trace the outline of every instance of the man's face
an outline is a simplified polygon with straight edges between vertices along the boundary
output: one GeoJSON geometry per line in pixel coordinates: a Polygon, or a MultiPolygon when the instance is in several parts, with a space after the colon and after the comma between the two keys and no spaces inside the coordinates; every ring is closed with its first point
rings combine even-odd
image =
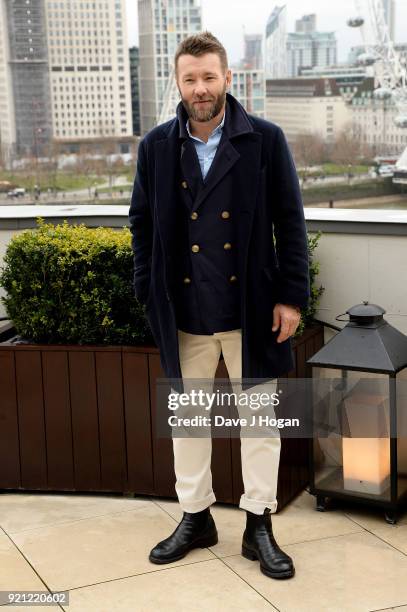
{"type": "Polygon", "coordinates": [[[225,73],[222,68],[219,55],[215,53],[208,53],[198,57],[187,55],[182,55],[178,58],[177,73],[177,84],[185,110],[187,111],[189,117],[198,122],[207,122],[220,113],[225,102],[226,98],[226,92],[231,80],[231,71],[229,70],[225,73]]]}

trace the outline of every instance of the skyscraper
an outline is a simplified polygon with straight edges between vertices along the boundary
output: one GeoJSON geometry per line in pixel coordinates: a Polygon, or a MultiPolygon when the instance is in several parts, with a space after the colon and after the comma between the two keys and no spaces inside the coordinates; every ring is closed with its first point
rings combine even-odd
{"type": "MultiPolygon", "coordinates": [[[[73,141],[102,138],[118,139],[133,136],[129,60],[125,0],[94,0],[85,3],[79,0],[45,0],[47,9],[47,22],[54,132],[54,137],[59,141],[73,141]]],[[[125,148],[121,152],[127,152],[125,148]]]]}
{"type": "MultiPolygon", "coordinates": [[[[156,125],[167,98],[169,82],[174,57],[177,46],[183,39],[202,30],[200,0],[168,0],[164,2],[160,0],[138,0],[140,67],[140,112],[141,134],[145,134],[156,125]]],[[[175,107],[170,110],[175,111],[175,107]]]]}
{"type": "Polygon", "coordinates": [[[133,133],[139,135],[140,133],[140,102],[139,79],[139,47],[134,46],[129,49],[130,65],[131,93],[132,103],[133,127],[133,133]]]}
{"type": "Polygon", "coordinates": [[[288,33],[286,46],[287,52],[287,71],[289,77],[298,77],[302,68],[307,68],[329,66],[336,64],[337,60],[337,44],[336,37],[334,32],[318,32],[316,29],[316,14],[304,15],[301,19],[296,21],[296,33],[288,33]]]}
{"type": "Polygon", "coordinates": [[[6,99],[6,104],[0,104],[0,126],[2,138],[10,141],[17,154],[46,154],[46,147],[52,140],[73,150],[82,142],[108,137],[118,142],[123,141],[122,153],[129,152],[127,138],[133,136],[129,62],[125,8],[125,0],[93,0],[89,3],[76,0],[0,0],[0,75],[6,84],[5,91],[0,92],[6,99]]]}
{"type": "Polygon", "coordinates": [[[245,49],[243,62],[245,67],[255,69],[263,69],[262,50],[262,44],[263,38],[261,34],[244,34],[244,45],[245,49]]]}
{"type": "Polygon", "coordinates": [[[316,31],[316,14],[308,14],[299,19],[295,23],[295,31],[298,33],[310,33],[316,31]]]}
{"type": "Polygon", "coordinates": [[[32,154],[38,156],[44,153],[45,147],[51,138],[52,132],[48,54],[46,40],[46,17],[44,0],[0,0],[0,77],[2,85],[0,89],[0,132],[3,155],[8,161],[11,155],[32,154]]]}
{"type": "Polygon", "coordinates": [[[395,0],[382,0],[384,12],[384,17],[389,30],[390,37],[395,43],[395,0]]]}
{"type": "Polygon", "coordinates": [[[9,38],[7,34],[7,19],[6,4],[5,0],[0,0],[0,103],[0,165],[5,162],[8,167],[12,153],[13,142],[15,144],[15,127],[14,104],[14,99],[12,87],[9,38]]]}
{"type": "Polygon", "coordinates": [[[276,6],[270,15],[267,22],[265,36],[265,64],[266,78],[281,78],[285,77],[287,73],[286,52],[286,6],[276,6]]]}
{"type": "Polygon", "coordinates": [[[263,69],[243,68],[240,66],[232,67],[232,74],[231,93],[241,103],[248,113],[264,118],[265,116],[265,82],[263,69]]]}

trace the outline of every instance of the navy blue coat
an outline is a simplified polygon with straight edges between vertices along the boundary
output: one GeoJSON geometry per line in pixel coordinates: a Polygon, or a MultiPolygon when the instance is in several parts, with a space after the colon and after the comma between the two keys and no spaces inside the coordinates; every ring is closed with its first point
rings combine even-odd
{"type": "MultiPolygon", "coordinates": [[[[276,124],[248,114],[232,94],[227,94],[227,108],[222,140],[222,150],[218,150],[204,185],[194,205],[196,211],[201,205],[210,206],[211,202],[234,203],[235,223],[242,335],[242,377],[266,381],[286,373],[294,367],[291,339],[277,344],[278,331],[272,332],[273,308],[277,302],[307,307],[310,295],[307,238],[302,201],[296,169],[283,132],[276,124]]],[[[175,379],[173,388],[183,391],[174,303],[175,279],[180,275],[175,268],[177,250],[179,194],[179,171],[183,129],[180,125],[181,101],[175,118],[152,129],[140,142],[136,172],[129,213],[134,259],[134,292],[138,300],[146,306],[146,314],[155,340],[160,350],[161,364],[167,378],[175,379]]]]}

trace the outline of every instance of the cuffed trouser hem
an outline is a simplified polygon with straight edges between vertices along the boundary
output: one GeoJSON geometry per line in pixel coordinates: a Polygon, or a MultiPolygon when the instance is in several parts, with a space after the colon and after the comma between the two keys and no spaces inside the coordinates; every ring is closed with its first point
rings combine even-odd
{"type": "Polygon", "coordinates": [[[192,513],[201,511],[205,509],[215,502],[216,498],[212,491],[208,496],[200,500],[192,501],[185,501],[179,500],[180,507],[183,511],[192,513]]]}
{"type": "Polygon", "coordinates": [[[276,512],[278,503],[277,500],[271,501],[265,501],[252,499],[243,494],[240,499],[239,507],[247,511],[257,514],[262,515],[264,512],[265,508],[270,508],[272,514],[276,512]]]}

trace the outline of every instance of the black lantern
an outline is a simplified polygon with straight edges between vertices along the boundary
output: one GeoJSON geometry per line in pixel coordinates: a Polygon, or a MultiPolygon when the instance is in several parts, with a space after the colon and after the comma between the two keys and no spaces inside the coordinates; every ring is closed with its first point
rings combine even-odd
{"type": "Polygon", "coordinates": [[[332,498],[352,500],[356,502],[382,507],[387,521],[394,524],[397,520],[397,512],[407,497],[407,337],[387,322],[383,317],[385,310],[377,305],[364,302],[345,311],[350,316],[347,325],[306,362],[312,366],[312,410],[313,436],[310,442],[310,492],[317,496],[317,510],[325,510],[328,499],[332,498]]]}

